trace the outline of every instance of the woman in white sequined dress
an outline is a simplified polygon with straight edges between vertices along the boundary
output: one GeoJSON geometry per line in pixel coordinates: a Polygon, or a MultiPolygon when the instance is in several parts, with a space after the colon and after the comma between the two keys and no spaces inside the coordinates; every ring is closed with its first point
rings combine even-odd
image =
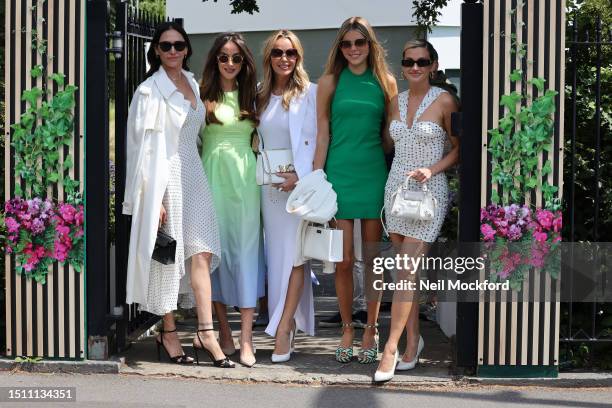
{"type": "MultiPolygon", "coordinates": [[[[398,109],[394,112],[390,128],[390,133],[395,145],[395,155],[385,190],[385,213],[391,240],[401,253],[416,257],[427,254],[429,244],[437,240],[448,206],[448,186],[444,171],[458,162],[459,143],[457,138],[450,136],[451,113],[458,110],[458,102],[438,72],[438,54],[430,43],[421,39],[407,42],[403,50],[402,75],[408,80],[409,90],[398,95],[398,109]],[[436,213],[432,221],[416,221],[391,216],[391,210],[393,194],[406,178],[410,176],[409,185],[410,190],[419,191],[425,182],[437,201],[436,213]],[[444,156],[444,146],[448,138],[453,146],[448,154],[444,156]]],[[[424,344],[419,332],[418,319],[418,291],[397,291],[394,295],[391,313],[390,335],[374,378],[376,382],[389,381],[393,376],[395,369],[406,370],[414,368],[424,344]],[[399,340],[405,329],[407,333],[407,347],[397,366],[399,340]]],[[[415,280],[419,271],[398,270],[396,281],[403,279],[415,280]]]]}

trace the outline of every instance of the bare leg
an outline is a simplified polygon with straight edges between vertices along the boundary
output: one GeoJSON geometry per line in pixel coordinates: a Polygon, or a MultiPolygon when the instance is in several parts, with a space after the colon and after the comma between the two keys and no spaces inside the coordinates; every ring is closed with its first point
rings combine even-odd
{"type": "Polygon", "coordinates": [[[413,360],[416,354],[420,335],[419,316],[419,293],[417,289],[414,295],[414,307],[412,307],[405,326],[406,332],[406,349],[402,357],[402,361],[408,362],[413,360]]]}
{"type": "MultiPolygon", "coordinates": [[[[418,290],[409,292],[405,291],[398,291],[394,293],[391,311],[391,317],[390,334],[384,349],[378,369],[380,371],[388,371],[392,370],[395,363],[394,357],[398,346],[399,340],[409,320],[412,315],[416,316],[416,324],[418,329],[418,290]]],[[[406,254],[410,257],[419,256],[427,250],[427,244],[419,240],[413,238],[392,234],[391,236],[392,240],[395,245],[401,245],[400,250],[401,254],[406,254]]],[[[418,271],[404,270],[398,270],[396,281],[405,280],[409,280],[417,282],[418,271]]],[[[418,343],[418,334],[417,336],[417,342],[414,347],[414,354],[418,343]]],[[[414,357],[413,353],[410,358],[405,361],[411,361],[414,357]]]]}
{"type": "MultiPolygon", "coordinates": [[[[201,253],[191,256],[191,282],[193,291],[195,296],[198,321],[198,329],[210,329],[213,325],[212,315],[211,290],[211,285],[209,268],[211,256],[211,253],[201,253]]],[[[215,360],[220,360],[226,357],[220,347],[214,334],[214,330],[198,332],[194,339],[194,347],[197,345],[205,348],[211,352],[215,360]]]]}
{"type": "Polygon", "coordinates": [[[377,256],[376,243],[380,242],[382,235],[382,226],[379,219],[362,219],[361,222],[363,242],[363,257],[365,265],[365,275],[364,279],[365,285],[365,291],[368,291],[375,296],[368,296],[367,303],[367,323],[369,327],[364,329],[362,340],[362,349],[367,349],[373,347],[375,343],[375,336],[377,331],[374,327],[377,322],[380,305],[380,295],[376,295],[370,288],[373,287],[372,283],[375,278],[373,271],[373,258],[377,256]]]}
{"type": "Polygon", "coordinates": [[[241,316],[240,350],[240,361],[248,366],[255,364],[255,359],[252,341],[252,331],[255,308],[240,308],[241,316]]]}
{"type": "Polygon", "coordinates": [[[164,332],[160,333],[157,337],[158,342],[162,342],[168,353],[170,357],[175,357],[180,356],[184,354],[180,341],[176,332],[174,331],[176,328],[174,316],[172,312],[168,312],[162,317],[163,325],[162,329],[164,332]]]}
{"type": "Polygon", "coordinates": [[[215,310],[215,314],[219,323],[219,340],[221,344],[222,349],[229,355],[235,353],[235,348],[233,339],[232,335],[232,331],[227,317],[226,305],[220,302],[212,302],[215,310]]]}
{"type": "Polygon", "coordinates": [[[294,316],[304,288],[304,275],[305,271],[303,265],[292,269],[288,285],[287,293],[282,316],[276,331],[274,354],[285,354],[289,352],[290,344],[289,345],[290,333],[294,328],[294,316]]]}
{"type": "MultiPolygon", "coordinates": [[[[343,229],[343,261],[336,263],[335,284],[341,318],[343,323],[348,324],[352,323],[353,278],[352,273],[354,257],[353,256],[353,220],[337,220],[337,228],[343,229]]],[[[340,346],[344,348],[348,348],[352,346],[354,331],[352,326],[344,326],[342,338],[340,346]]]]}

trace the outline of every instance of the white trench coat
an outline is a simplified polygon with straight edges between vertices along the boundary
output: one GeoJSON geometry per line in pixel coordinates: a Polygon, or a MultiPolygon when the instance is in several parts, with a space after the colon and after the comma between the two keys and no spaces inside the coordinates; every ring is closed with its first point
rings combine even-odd
{"type": "MultiPolygon", "coordinates": [[[[178,90],[168,76],[162,66],[158,71],[139,85],[130,104],[127,125],[127,151],[126,184],[123,205],[123,214],[132,215],[127,274],[126,304],[136,303],[147,304],[147,299],[150,267],[159,223],[159,216],[162,202],[169,178],[169,160],[177,151],[180,132],[188,113],[190,103],[178,90]]],[[[199,87],[191,72],[183,70],[183,74],[189,82],[196,97],[199,98],[199,87]]]]}

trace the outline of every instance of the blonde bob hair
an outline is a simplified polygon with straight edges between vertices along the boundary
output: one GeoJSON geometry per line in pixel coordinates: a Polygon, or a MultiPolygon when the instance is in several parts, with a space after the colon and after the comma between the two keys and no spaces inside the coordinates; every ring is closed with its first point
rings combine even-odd
{"type": "Polygon", "coordinates": [[[304,51],[299,39],[292,31],[283,29],[278,31],[267,38],[264,44],[263,51],[263,79],[260,85],[257,96],[257,111],[259,115],[266,109],[270,99],[274,84],[274,72],[271,66],[271,53],[277,40],[284,38],[289,40],[297,51],[297,57],[294,69],[288,82],[282,94],[282,105],[285,110],[289,110],[290,101],[304,92],[308,86],[309,82],[309,78],[303,64],[304,56],[304,51]]]}
{"type": "Polygon", "coordinates": [[[328,57],[325,69],[325,74],[332,75],[336,84],[342,71],[348,64],[340,49],[340,43],[347,32],[354,30],[360,32],[368,42],[369,46],[368,65],[381,86],[385,95],[385,101],[389,103],[391,91],[391,84],[388,78],[391,74],[385,59],[386,52],[380,43],[377,39],[373,29],[369,23],[364,17],[352,17],[344,21],[339,30],[328,57]]]}

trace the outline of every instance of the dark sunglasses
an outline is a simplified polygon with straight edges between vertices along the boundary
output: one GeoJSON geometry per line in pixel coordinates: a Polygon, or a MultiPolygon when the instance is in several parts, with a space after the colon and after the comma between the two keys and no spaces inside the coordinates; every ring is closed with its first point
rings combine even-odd
{"type": "Polygon", "coordinates": [[[401,64],[404,68],[405,67],[411,68],[415,63],[418,67],[426,67],[431,65],[432,61],[428,59],[421,58],[417,60],[414,60],[410,58],[406,59],[402,59],[401,64]]]}
{"type": "Polygon", "coordinates": [[[353,42],[348,40],[344,40],[340,41],[339,45],[341,49],[350,49],[353,45],[354,43],[355,47],[360,48],[365,46],[368,44],[368,40],[365,38],[361,38],[359,39],[358,39],[353,42]]]}
{"type": "Polygon", "coordinates": [[[271,57],[274,58],[280,58],[284,55],[289,59],[296,59],[298,55],[298,51],[296,49],[292,48],[285,50],[284,50],[277,48],[273,48],[271,51],[271,57]]]}
{"type": "MultiPolygon", "coordinates": [[[[237,65],[242,63],[244,59],[242,55],[239,54],[235,54],[231,56],[231,62],[237,65]]],[[[222,63],[223,64],[227,64],[230,60],[230,56],[229,56],[225,54],[222,54],[217,57],[218,62],[222,63]]]]}
{"type": "Polygon", "coordinates": [[[169,52],[173,46],[175,50],[179,52],[185,50],[185,49],[187,45],[185,41],[177,41],[173,43],[171,42],[164,41],[159,43],[159,47],[161,51],[165,52],[169,52]]]}

